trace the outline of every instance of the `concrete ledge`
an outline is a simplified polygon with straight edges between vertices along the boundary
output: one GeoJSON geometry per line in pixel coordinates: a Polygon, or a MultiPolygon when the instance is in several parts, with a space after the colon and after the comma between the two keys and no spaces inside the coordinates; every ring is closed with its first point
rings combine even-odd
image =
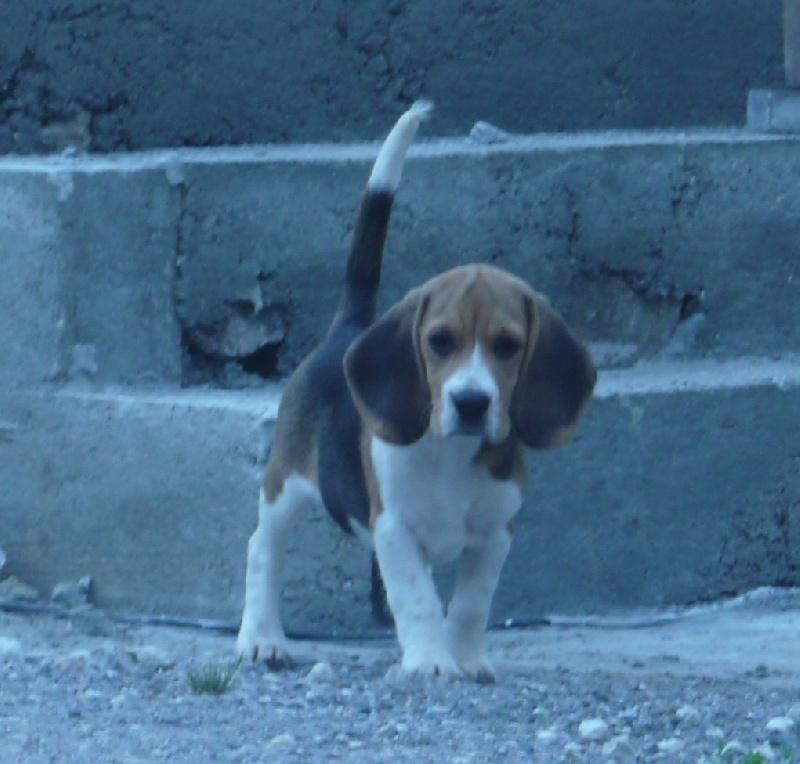
{"type": "MultiPolygon", "coordinates": [[[[497,598],[494,618],[529,617],[548,612],[591,612],[692,603],[765,585],[800,584],[800,363],[750,359],[731,364],[682,364],[605,373],[574,444],[551,454],[531,454],[531,488],[497,598]]],[[[0,486],[0,542],[8,555],[10,571],[47,593],[56,581],[92,574],[100,604],[116,609],[235,619],[241,606],[246,542],[255,525],[257,482],[278,399],[278,390],[255,394],[82,392],[46,389],[0,394],[0,486]]],[[[286,592],[287,623],[294,628],[364,628],[371,625],[369,605],[369,554],[339,532],[327,517],[314,517],[293,536],[286,592]]]]}
{"type": "MultiPolygon", "coordinates": [[[[61,154],[26,156],[0,155],[0,172],[58,175],[113,173],[129,173],[154,170],[170,171],[170,181],[177,185],[186,179],[181,173],[182,166],[211,165],[238,165],[299,163],[310,164],[372,163],[377,155],[382,140],[357,142],[329,143],[266,144],[249,146],[225,146],[214,148],[171,148],[116,154],[61,154]]],[[[507,134],[507,140],[487,144],[467,138],[421,138],[409,149],[409,160],[438,158],[560,151],[567,152],[603,149],[685,145],[745,145],[786,142],[783,136],[755,134],[736,127],[671,129],[586,131],[561,133],[507,134]]]]}
{"type": "MultiPolygon", "coordinates": [[[[793,182],[800,173],[799,139],[727,130],[520,136],[489,146],[449,138],[415,146],[396,208],[387,251],[382,305],[388,305],[421,280],[457,263],[476,260],[496,263],[523,276],[549,296],[585,339],[628,348],[623,364],[662,354],[672,357],[764,355],[800,345],[800,303],[794,298],[800,274],[793,252],[800,237],[800,201],[793,182]]],[[[98,382],[116,384],[198,382],[190,373],[197,358],[183,352],[192,336],[222,333],[235,320],[279,359],[267,372],[288,373],[326,330],[338,296],[345,253],[355,209],[376,144],[153,152],[122,156],[0,160],[0,195],[7,207],[1,251],[9,275],[0,290],[9,309],[0,329],[0,350],[13,361],[0,372],[4,384],[27,384],[88,373],[98,382]]],[[[232,355],[239,362],[253,347],[232,355]]]]}
{"type": "Polygon", "coordinates": [[[748,94],[747,115],[747,126],[750,130],[777,133],[800,134],[800,91],[782,90],[753,90],[748,94]]]}
{"type": "MultiPolygon", "coordinates": [[[[447,266],[473,259],[493,261],[525,276],[546,292],[589,339],[628,343],[644,356],[666,348],[688,308],[708,319],[687,353],[761,353],[797,344],[797,301],[792,299],[796,265],[786,254],[798,236],[796,198],[791,187],[797,140],[726,130],[585,134],[570,136],[513,136],[507,143],[483,146],[464,140],[438,140],[415,147],[394,221],[386,267],[384,302],[389,304],[413,284],[447,266]],[[759,298],[765,285],[772,291],[768,304],[759,298]]],[[[18,333],[30,336],[24,347],[34,360],[11,364],[5,370],[11,381],[37,382],[55,370],[69,374],[73,344],[94,347],[98,379],[109,382],[176,381],[181,377],[180,320],[186,326],[212,327],[228,320],[235,305],[252,304],[285,329],[281,370],[289,370],[324,331],[335,303],[354,208],[376,145],[361,145],[170,151],[111,157],[4,159],[0,162],[0,192],[8,201],[4,253],[9,273],[8,353],[19,356],[18,333]],[[43,269],[38,290],[21,288],[30,268],[43,269]]]]}

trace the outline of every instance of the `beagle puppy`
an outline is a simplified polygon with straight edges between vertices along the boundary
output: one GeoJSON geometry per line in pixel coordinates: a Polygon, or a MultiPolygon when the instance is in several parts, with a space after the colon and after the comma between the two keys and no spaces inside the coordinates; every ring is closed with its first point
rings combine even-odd
{"type": "Polygon", "coordinates": [[[467,265],[450,270],[415,288],[376,322],[375,307],[387,228],[406,153],[431,104],[419,101],[401,116],[380,149],[360,204],[347,264],[343,291],[327,337],[301,364],[288,383],[280,406],[272,448],[261,487],[258,526],[248,546],[245,603],[237,644],[238,654],[277,669],[292,664],[280,615],[281,580],[288,534],[304,512],[321,503],[344,530],[366,539],[375,550],[406,669],[431,674],[465,676],[482,682],[494,679],[483,643],[491,602],[511,541],[514,517],[521,506],[526,485],[526,448],[547,449],[567,443],[592,393],[597,375],[588,353],[546,301],[521,280],[490,265],[467,265]],[[431,566],[458,561],[454,594],[444,614],[432,576],[431,566]]]}

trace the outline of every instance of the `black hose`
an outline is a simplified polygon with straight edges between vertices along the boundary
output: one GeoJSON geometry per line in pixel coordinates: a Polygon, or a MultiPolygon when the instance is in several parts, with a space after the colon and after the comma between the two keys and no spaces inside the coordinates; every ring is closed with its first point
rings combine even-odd
{"type": "MultiPolygon", "coordinates": [[[[65,619],[87,613],[97,613],[115,623],[134,626],[161,626],[210,631],[222,634],[237,634],[239,629],[239,624],[234,622],[205,619],[187,618],[165,615],[119,614],[96,610],[92,608],[72,610],[54,604],[0,599],[0,611],[14,614],[37,615],[48,615],[65,619]]],[[[363,642],[392,640],[394,636],[394,629],[376,629],[367,631],[353,632],[300,630],[287,632],[287,638],[296,641],[335,642],[363,642]]],[[[532,618],[530,619],[512,619],[492,625],[490,631],[524,630],[551,625],[550,618],[532,618]]]]}

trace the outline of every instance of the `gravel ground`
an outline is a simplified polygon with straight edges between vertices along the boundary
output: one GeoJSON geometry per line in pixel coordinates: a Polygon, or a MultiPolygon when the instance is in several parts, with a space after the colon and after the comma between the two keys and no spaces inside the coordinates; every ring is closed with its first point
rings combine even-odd
{"type": "Polygon", "coordinates": [[[300,644],[297,669],[275,675],[261,666],[242,666],[223,695],[194,694],[187,678],[209,666],[231,666],[234,638],[201,631],[158,627],[124,628],[95,613],[65,619],[0,614],[0,762],[323,762],[344,760],[362,762],[484,762],[493,760],[539,762],[643,762],[800,761],[800,608],[797,603],[752,603],[663,624],[572,625],[492,635],[491,648],[499,672],[496,685],[480,685],[410,676],[396,669],[397,650],[391,641],[362,645],[300,644]]]}

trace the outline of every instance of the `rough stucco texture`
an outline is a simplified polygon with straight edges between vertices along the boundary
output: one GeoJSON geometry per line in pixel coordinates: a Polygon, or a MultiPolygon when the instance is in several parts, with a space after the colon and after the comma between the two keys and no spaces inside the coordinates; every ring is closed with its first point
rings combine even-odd
{"type": "Polygon", "coordinates": [[[423,94],[439,102],[437,133],[464,134],[480,118],[517,133],[591,128],[742,124],[748,88],[782,83],[781,6],[779,0],[616,0],[599,3],[594,0],[440,0],[434,2],[326,0],[289,2],[206,0],[199,3],[111,2],[32,0],[17,4],[5,0],[0,29],[0,152],[29,153],[74,147],[96,151],[172,146],[331,140],[378,136],[395,117],[400,106],[423,94]]]}

